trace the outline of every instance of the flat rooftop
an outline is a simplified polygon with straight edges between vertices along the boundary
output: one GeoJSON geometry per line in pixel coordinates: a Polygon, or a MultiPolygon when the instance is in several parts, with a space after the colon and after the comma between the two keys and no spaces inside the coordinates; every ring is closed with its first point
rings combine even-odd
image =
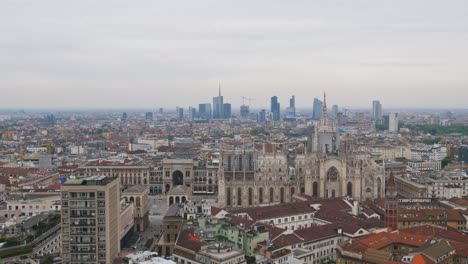
{"type": "Polygon", "coordinates": [[[123,193],[142,193],[148,189],[148,186],[142,185],[135,185],[131,186],[124,190],[123,193]]]}
{"type": "Polygon", "coordinates": [[[86,178],[74,179],[69,179],[66,181],[65,181],[64,185],[106,185],[116,179],[117,178],[112,178],[102,175],[97,175],[95,176],[91,176],[86,178]]]}

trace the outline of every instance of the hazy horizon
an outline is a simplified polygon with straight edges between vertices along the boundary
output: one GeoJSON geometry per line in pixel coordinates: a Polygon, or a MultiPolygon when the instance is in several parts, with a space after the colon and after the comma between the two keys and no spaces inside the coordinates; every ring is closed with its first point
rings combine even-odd
{"type": "Polygon", "coordinates": [[[143,0],[138,2],[114,1],[5,0],[0,4],[0,65],[0,109],[149,109],[197,106],[201,103],[212,103],[212,97],[217,95],[220,81],[225,102],[233,103],[234,112],[242,102],[241,96],[253,98],[252,108],[269,108],[270,96],[277,95],[282,109],[288,105],[290,96],[295,94],[297,107],[311,109],[314,97],[321,99],[326,90],[329,109],[334,104],[349,108],[371,108],[372,100],[380,100],[384,109],[467,109],[468,92],[468,2],[424,0],[406,1],[302,1],[286,2],[277,0],[241,1],[176,1],[143,0]]]}

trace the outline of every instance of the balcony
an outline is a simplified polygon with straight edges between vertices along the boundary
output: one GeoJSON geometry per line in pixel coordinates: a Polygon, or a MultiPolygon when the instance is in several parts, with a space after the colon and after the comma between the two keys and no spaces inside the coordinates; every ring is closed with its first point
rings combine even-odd
{"type": "Polygon", "coordinates": [[[71,222],[70,227],[95,227],[97,226],[96,223],[92,224],[93,223],[72,223],[71,222]]]}
{"type": "Polygon", "coordinates": [[[92,214],[70,214],[70,218],[90,218],[94,219],[96,216],[96,214],[94,213],[90,213],[92,214]]]}

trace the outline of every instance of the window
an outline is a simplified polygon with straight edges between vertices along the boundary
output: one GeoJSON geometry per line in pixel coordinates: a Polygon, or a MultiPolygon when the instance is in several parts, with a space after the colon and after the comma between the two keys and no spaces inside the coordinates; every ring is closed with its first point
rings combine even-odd
{"type": "Polygon", "coordinates": [[[98,192],[98,198],[104,198],[105,196],[105,192],[98,192]]]}

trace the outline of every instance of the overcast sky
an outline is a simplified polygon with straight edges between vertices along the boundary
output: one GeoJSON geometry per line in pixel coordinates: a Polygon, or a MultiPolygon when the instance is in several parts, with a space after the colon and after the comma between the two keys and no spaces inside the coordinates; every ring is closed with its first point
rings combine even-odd
{"type": "Polygon", "coordinates": [[[240,1],[204,0],[176,1],[138,0],[132,1],[78,0],[0,0],[0,108],[78,108],[153,108],[197,105],[204,102],[212,102],[212,97],[217,95],[220,81],[225,99],[237,110],[243,96],[254,98],[253,107],[267,107],[271,96],[277,95],[282,107],[286,107],[290,96],[295,94],[298,107],[312,107],[313,97],[322,97],[323,91],[327,92],[328,104],[352,107],[371,107],[372,99],[379,99],[384,107],[468,107],[468,1],[435,0],[349,1],[316,1],[252,0],[240,1]]]}

